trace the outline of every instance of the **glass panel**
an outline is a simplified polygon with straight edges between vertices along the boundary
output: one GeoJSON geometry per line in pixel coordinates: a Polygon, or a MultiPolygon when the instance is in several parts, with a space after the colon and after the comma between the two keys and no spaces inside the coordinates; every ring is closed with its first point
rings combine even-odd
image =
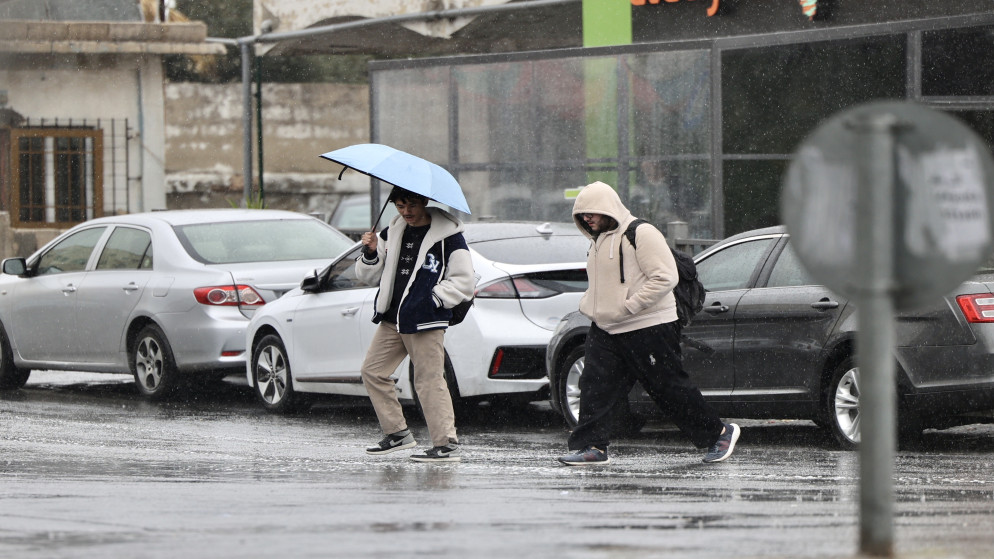
{"type": "Polygon", "coordinates": [[[22,222],[65,223],[81,222],[93,217],[92,202],[99,187],[95,163],[102,154],[96,153],[99,131],[84,132],[77,130],[39,129],[17,139],[18,178],[18,220],[22,222]]]}
{"type": "Polygon", "coordinates": [[[780,224],[779,201],[782,177],[786,170],[788,161],[725,161],[724,166],[724,215],[725,235],[729,236],[743,231],[780,224]]]}
{"type": "Polygon", "coordinates": [[[503,179],[515,175],[513,171],[503,172],[508,168],[503,166],[492,172],[464,172],[460,174],[460,183],[473,213],[468,220],[523,220],[572,222],[572,211],[573,201],[565,198],[564,189],[582,185],[585,179],[582,168],[547,169],[534,171],[520,182],[503,179]]]}
{"type": "Polygon", "coordinates": [[[83,271],[95,246],[105,231],[106,227],[94,227],[77,232],[61,241],[40,258],[37,267],[37,274],[41,275],[79,271],[83,271]]]}
{"type": "Polygon", "coordinates": [[[359,250],[355,249],[343,257],[331,267],[324,282],[324,291],[332,291],[359,288],[369,288],[369,286],[360,282],[357,277],[355,272],[356,264],[355,262],[359,255],[359,250]]]}
{"type": "Polygon", "coordinates": [[[460,163],[519,162],[548,162],[567,159],[580,159],[585,155],[583,70],[576,59],[527,62],[459,66],[453,67],[453,79],[457,87],[459,154],[460,163]]]}
{"type": "Polygon", "coordinates": [[[737,289],[744,289],[750,287],[750,280],[759,265],[765,260],[765,256],[776,239],[768,238],[752,241],[748,241],[733,245],[713,254],[696,264],[699,278],[704,286],[709,291],[717,291],[737,289]]]}
{"type": "Polygon", "coordinates": [[[100,270],[115,269],[123,270],[146,269],[151,268],[151,258],[147,256],[151,248],[151,238],[148,232],[141,230],[123,227],[117,227],[112,233],[99,258],[96,269],[100,270]]]}
{"type": "Polygon", "coordinates": [[[624,56],[624,68],[630,100],[632,129],[635,153],[640,157],[685,154],[707,154],[710,129],[709,123],[710,75],[709,53],[705,51],[680,51],[624,56]]]}
{"type": "Polygon", "coordinates": [[[312,220],[283,220],[209,223],[178,226],[175,230],[180,241],[193,258],[203,263],[218,264],[241,262],[260,262],[285,261],[332,258],[339,255],[353,244],[351,240],[316,219],[312,220]]]}
{"type": "Polygon", "coordinates": [[[924,32],[922,39],[922,94],[928,96],[987,96],[994,95],[994,68],[988,55],[994,50],[994,27],[980,28],[936,31],[924,32]]]}
{"type": "Polygon", "coordinates": [[[819,283],[813,280],[807,270],[803,267],[791,245],[789,243],[781,253],[771,273],[767,286],[770,287],[784,287],[797,286],[818,285],[819,283]]]}
{"type": "Polygon", "coordinates": [[[748,154],[789,154],[820,121],[842,109],[873,99],[905,97],[905,35],[890,36],[841,42],[824,42],[727,51],[722,55],[723,137],[725,153],[748,154]]]}
{"type": "Polygon", "coordinates": [[[85,211],[86,207],[85,193],[86,177],[87,172],[85,160],[86,156],[84,138],[78,137],[55,137],[55,222],[80,222],[86,219],[85,211]]]}
{"type": "Polygon", "coordinates": [[[970,127],[986,142],[989,147],[994,146],[994,110],[983,110],[955,111],[947,109],[951,115],[961,120],[970,127]]]}
{"type": "Polygon", "coordinates": [[[711,223],[710,166],[709,161],[679,160],[642,160],[634,174],[626,204],[634,215],[645,219],[664,231],[667,222],[682,221],[688,224],[691,238],[713,238],[713,230],[711,223]]]}
{"type": "Polygon", "coordinates": [[[21,137],[18,142],[19,154],[19,201],[18,216],[21,221],[44,221],[45,203],[45,170],[44,149],[45,137],[21,137]]]}
{"type": "Polygon", "coordinates": [[[376,141],[414,154],[434,162],[447,168],[449,156],[448,104],[448,67],[432,67],[378,72],[373,74],[373,90],[375,94],[375,117],[374,128],[376,141]]]}
{"type": "Polygon", "coordinates": [[[586,236],[579,235],[557,235],[542,237],[511,238],[476,242],[470,246],[490,261],[524,265],[550,263],[586,262],[590,241],[586,236]]]}

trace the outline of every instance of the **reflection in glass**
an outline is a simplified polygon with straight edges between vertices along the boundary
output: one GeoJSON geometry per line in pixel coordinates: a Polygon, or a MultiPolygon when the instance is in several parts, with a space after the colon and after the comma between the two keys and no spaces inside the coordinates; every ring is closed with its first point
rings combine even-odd
{"type": "Polygon", "coordinates": [[[922,94],[926,96],[987,96],[994,95],[994,66],[990,61],[990,54],[994,49],[994,28],[986,27],[924,32],[922,38],[922,94]]]}

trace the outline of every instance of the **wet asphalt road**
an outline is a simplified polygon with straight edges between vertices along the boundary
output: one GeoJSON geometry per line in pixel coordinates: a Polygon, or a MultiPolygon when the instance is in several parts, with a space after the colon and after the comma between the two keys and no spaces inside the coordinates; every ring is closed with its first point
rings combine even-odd
{"type": "MultiPolygon", "coordinates": [[[[257,557],[429,557],[709,558],[714,557],[829,558],[858,556],[858,453],[835,451],[826,435],[809,422],[740,421],[744,431],[735,455],[728,462],[710,465],[672,428],[659,423],[612,446],[614,463],[603,469],[577,469],[560,466],[553,459],[563,451],[567,430],[544,403],[504,412],[483,406],[462,415],[459,426],[466,453],[463,464],[413,464],[402,451],[385,457],[366,456],[362,448],[380,438],[371,409],[356,400],[327,399],[300,417],[279,417],[262,411],[246,387],[230,381],[196,401],[151,404],[140,399],[126,376],[35,372],[24,390],[0,395],[0,557],[200,558],[257,557]]],[[[895,544],[898,557],[986,558],[994,556],[994,424],[926,432],[926,450],[899,453],[895,467],[895,544]]],[[[420,441],[428,440],[423,421],[410,421],[420,441]]]]}

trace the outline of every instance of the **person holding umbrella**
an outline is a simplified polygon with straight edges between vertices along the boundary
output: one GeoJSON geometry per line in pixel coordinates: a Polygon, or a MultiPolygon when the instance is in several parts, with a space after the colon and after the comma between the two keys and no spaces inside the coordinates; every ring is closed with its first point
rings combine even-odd
{"type": "Polygon", "coordinates": [[[367,454],[382,455],[416,446],[416,441],[408,428],[393,380],[391,376],[406,356],[410,356],[413,367],[414,388],[420,401],[433,447],[424,452],[410,456],[412,460],[420,462],[451,462],[461,460],[453,408],[445,377],[443,337],[452,315],[452,308],[473,297],[475,288],[475,275],[460,219],[440,208],[427,206],[429,197],[395,186],[388,197],[388,202],[397,206],[398,214],[382,232],[369,231],[362,236],[363,251],[356,264],[358,280],[370,285],[378,285],[373,322],[379,323],[361,369],[361,375],[385,437],[377,444],[366,449],[367,454]]]}

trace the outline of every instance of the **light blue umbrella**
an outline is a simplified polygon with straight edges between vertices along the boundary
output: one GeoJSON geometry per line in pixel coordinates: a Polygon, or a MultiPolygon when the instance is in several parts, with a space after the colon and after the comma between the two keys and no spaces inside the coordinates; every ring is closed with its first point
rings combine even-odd
{"type": "Polygon", "coordinates": [[[460,186],[454,177],[441,166],[403,151],[381,144],[358,144],[321,154],[321,157],[393,185],[421,195],[457,210],[470,214],[470,209],[460,186]]]}

